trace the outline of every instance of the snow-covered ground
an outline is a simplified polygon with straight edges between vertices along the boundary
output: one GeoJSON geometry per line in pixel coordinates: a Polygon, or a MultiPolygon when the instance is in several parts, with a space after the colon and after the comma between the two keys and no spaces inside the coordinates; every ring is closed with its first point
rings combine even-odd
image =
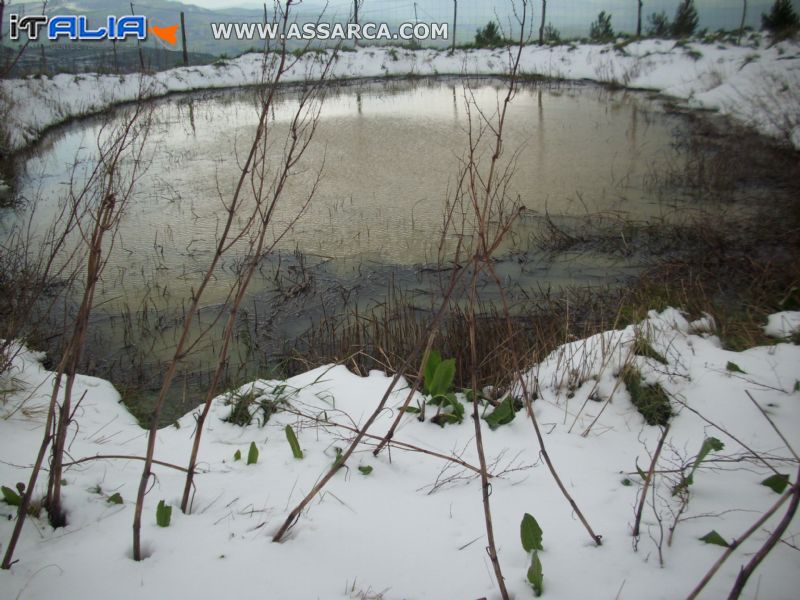
{"type": "MultiPolygon", "coordinates": [[[[191,516],[174,509],[170,527],[158,527],[154,516],[159,499],[176,506],[184,484],[180,472],[160,466],[146,501],[143,536],[148,558],[139,564],[131,560],[131,521],[141,462],[122,459],[89,460],[68,469],[64,490],[69,526],[54,531],[42,520],[28,520],[11,571],[0,572],[2,598],[106,597],[111,598],[497,598],[498,594],[487,555],[479,479],[456,464],[398,446],[374,458],[367,442],[307,509],[283,544],[272,543],[271,535],[353,436],[349,428],[363,424],[390,382],[382,372],[359,378],[341,366],[320,368],[285,381],[258,381],[241,388],[263,399],[287,401],[265,426],[239,427],[223,421],[231,409],[220,396],[215,402],[200,455],[201,468],[191,516]],[[297,434],[305,458],[294,459],[283,430],[289,423],[297,434]],[[238,450],[245,458],[252,441],[260,452],[256,465],[233,459],[238,450]],[[107,501],[119,493],[121,505],[107,501]]],[[[542,460],[531,422],[522,410],[511,423],[492,430],[483,422],[483,435],[491,473],[491,501],[499,556],[509,591],[517,599],[534,597],[525,579],[529,560],[520,543],[520,523],[525,512],[534,515],[543,531],[544,598],[684,598],[724,550],[698,539],[713,530],[730,543],[756,521],[779,497],[761,482],[773,473],[750,453],[754,451],[795,482],[798,465],[755,401],[796,449],[800,449],[800,346],[784,343],[735,353],[722,350],[708,319],[691,322],[672,308],[624,330],[608,332],[565,345],[529,372],[529,382],[538,381],[539,399],[533,404],[550,454],[563,481],[604,544],[597,548],[561,495],[542,460]],[[675,414],[657,468],[654,496],[648,495],[637,551],[630,533],[642,481],[636,469],[648,469],[661,429],[646,425],[616,375],[623,364],[635,365],[648,382],[659,382],[669,394],[675,414]],[[667,544],[681,497],[671,494],[681,468],[686,476],[706,437],[725,443],[699,467],[688,490],[688,504],[667,544]],[[637,339],[651,343],[650,357],[633,354],[637,339]]],[[[14,360],[13,383],[19,390],[5,397],[2,405],[0,483],[10,487],[26,479],[43,430],[43,407],[52,378],[33,353],[23,352],[14,360]]],[[[73,394],[82,400],[68,450],[72,461],[99,455],[143,455],[146,437],[108,382],[80,376],[73,394]]],[[[796,520],[748,584],[744,597],[795,599],[800,583],[800,522],[796,520]]],[[[442,428],[407,414],[394,440],[477,463],[472,420],[442,428]]],[[[702,597],[717,598],[727,594],[736,575],[777,524],[781,511],[741,546],[711,582],[702,597]]],[[[156,459],[182,465],[188,460],[195,418],[189,414],[159,432],[156,459]]],[[[398,390],[370,432],[384,434],[408,391],[398,390]]],[[[1,502],[0,542],[5,548],[13,523],[13,508],[1,502]]],[[[778,316],[782,336],[798,325],[799,312],[778,316]]]]}
{"type": "MultiPolygon", "coordinates": [[[[522,69],[526,74],[566,79],[584,79],[658,91],[682,100],[690,107],[713,109],[732,116],[766,134],[779,137],[800,147],[800,45],[787,41],[770,47],[763,41],[741,46],[722,43],[680,43],[662,40],[643,40],[615,49],[613,45],[562,45],[554,47],[525,46],[522,57],[522,69]]],[[[198,89],[240,86],[259,83],[262,72],[262,55],[248,54],[238,58],[200,67],[178,68],[150,76],[128,75],[120,76],[85,74],[3,81],[0,85],[12,103],[7,116],[12,148],[19,148],[37,139],[47,127],[78,116],[99,112],[111,105],[135,99],[140,92],[149,97],[198,89]]],[[[507,50],[479,50],[457,51],[452,57],[447,51],[361,48],[354,52],[342,52],[332,72],[334,79],[391,76],[453,74],[491,75],[504,73],[508,67],[507,50]]],[[[312,52],[304,56],[284,78],[294,82],[318,71],[321,58],[312,52]]]]}

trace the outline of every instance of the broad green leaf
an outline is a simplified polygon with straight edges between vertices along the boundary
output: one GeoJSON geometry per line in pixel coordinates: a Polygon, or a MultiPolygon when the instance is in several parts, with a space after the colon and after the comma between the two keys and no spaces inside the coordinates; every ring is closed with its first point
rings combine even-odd
{"type": "Polygon", "coordinates": [[[693,484],[693,476],[697,469],[710,452],[714,451],[715,452],[721,451],[724,447],[724,443],[714,437],[710,437],[705,439],[692,467],[691,471],[686,480],[687,485],[693,484]]]}
{"type": "Polygon", "coordinates": [[[452,413],[458,418],[458,422],[461,422],[463,420],[463,416],[465,412],[464,406],[458,399],[455,394],[451,393],[445,395],[445,399],[447,403],[452,409],[452,413]]]}
{"type": "Polygon", "coordinates": [[[409,406],[408,407],[402,408],[401,409],[402,412],[410,414],[417,414],[421,412],[420,407],[409,406]]]}
{"type": "Polygon", "coordinates": [[[745,371],[744,371],[735,363],[731,361],[728,361],[726,365],[726,370],[730,372],[736,373],[740,373],[745,374],[745,371]]]}
{"type": "Polygon", "coordinates": [[[699,539],[704,542],[708,544],[713,544],[718,545],[724,547],[729,547],[729,543],[717,532],[713,530],[699,539]]]}
{"type": "Polygon", "coordinates": [[[537,597],[541,596],[543,592],[543,574],[542,565],[537,552],[534,551],[531,557],[531,564],[528,570],[527,575],[528,581],[532,587],[535,595],[537,597]]]}
{"type": "Polygon", "coordinates": [[[287,424],[285,428],[285,433],[295,459],[303,459],[304,457],[302,450],[300,447],[298,440],[291,426],[287,424]]]}
{"type": "Polygon", "coordinates": [[[234,461],[238,461],[241,460],[242,456],[241,451],[237,449],[235,453],[234,454],[234,461]]]}
{"type": "Polygon", "coordinates": [[[123,499],[118,491],[106,499],[108,500],[106,501],[111,504],[121,504],[123,503],[123,499]]]}
{"type": "Polygon", "coordinates": [[[430,385],[429,394],[435,397],[447,393],[450,389],[455,376],[455,359],[448,359],[439,363],[434,374],[430,385]]]}
{"type": "Polygon", "coordinates": [[[431,394],[431,386],[437,369],[441,361],[441,354],[436,350],[432,350],[429,354],[423,373],[423,389],[426,394],[431,394]]]}
{"type": "Polygon", "coordinates": [[[373,470],[373,468],[374,467],[366,465],[368,466],[359,466],[358,469],[364,476],[371,474],[373,470]]]}
{"type": "Polygon", "coordinates": [[[19,494],[10,488],[3,486],[0,489],[2,492],[3,498],[6,503],[13,506],[19,506],[21,503],[21,498],[19,494]]]}
{"type": "Polygon", "coordinates": [[[251,442],[248,453],[247,460],[247,465],[257,464],[259,456],[259,452],[254,442],[251,442]]]}
{"type": "Polygon", "coordinates": [[[484,419],[492,430],[496,429],[500,426],[510,423],[515,418],[514,401],[512,397],[508,396],[495,408],[491,414],[487,415],[484,419]]]}
{"type": "Polygon", "coordinates": [[[789,483],[789,475],[778,474],[774,474],[761,482],[761,485],[767,486],[771,489],[776,493],[780,494],[784,492],[789,483]]]}
{"type": "Polygon", "coordinates": [[[161,500],[158,504],[156,514],[156,518],[158,526],[163,527],[168,527],[170,524],[172,511],[172,507],[170,505],[166,505],[164,500],[161,500]]]}
{"type": "Polygon", "coordinates": [[[434,396],[428,399],[427,403],[433,406],[440,406],[445,400],[445,396],[443,395],[437,395],[439,396],[434,396]]]}
{"type": "Polygon", "coordinates": [[[538,523],[534,517],[526,512],[521,522],[521,540],[523,548],[527,553],[535,550],[543,550],[542,541],[543,533],[538,523]]]}

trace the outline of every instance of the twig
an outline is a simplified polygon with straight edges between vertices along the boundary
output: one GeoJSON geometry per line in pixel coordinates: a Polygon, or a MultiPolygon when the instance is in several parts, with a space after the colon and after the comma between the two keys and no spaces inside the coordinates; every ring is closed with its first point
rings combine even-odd
{"type": "Polygon", "coordinates": [[[777,470],[765,459],[758,453],[753,450],[738,438],[721,426],[707,418],[698,411],[679,398],[675,397],[673,398],[685,408],[713,427],[717,429],[732,439],[750,453],[754,458],[762,463],[775,474],[779,474],[777,470]]]}
{"type": "Polygon", "coordinates": [[[788,490],[749,528],[738,538],[734,540],[687,597],[687,600],[692,600],[698,597],[700,593],[734,551],[756,531],[791,497],[797,493],[800,488],[797,484],[788,490]]]}
{"type": "Polygon", "coordinates": [[[429,335],[427,345],[423,355],[417,378],[410,390],[403,405],[399,410],[396,418],[383,438],[373,452],[373,456],[377,456],[388,442],[392,439],[394,433],[418,389],[423,379],[424,371],[429,358],[435,336],[436,331],[431,331],[429,335]]]}
{"type": "Polygon", "coordinates": [[[773,429],[784,443],[787,448],[796,460],[800,463],[800,458],[784,435],[775,424],[774,422],[767,413],[756,401],[750,393],[749,390],[745,390],[746,394],[768,422],[773,429]]]}
{"type": "MultiPolygon", "coordinates": [[[[132,455],[93,455],[95,456],[86,457],[63,464],[64,467],[72,466],[96,460],[132,460],[145,461],[147,457],[132,455]]],[[[155,464],[180,471],[184,472],[188,472],[187,469],[181,466],[154,459],[151,461],[155,464]]]]}
{"type": "Polygon", "coordinates": [[[647,476],[643,484],[641,495],[637,509],[632,533],[633,537],[638,538],[640,531],[640,524],[645,503],[648,489],[652,481],[655,471],[655,467],[661,452],[667,435],[670,429],[670,425],[668,423],[663,429],[662,434],[659,440],[648,471],[647,476]]]}
{"type": "Polygon", "coordinates": [[[800,502],[800,486],[795,486],[793,490],[792,499],[788,508],[784,516],[776,528],[746,566],[741,569],[733,587],[728,597],[728,600],[735,600],[739,598],[749,578],[779,541],[793,519],[800,502]]]}

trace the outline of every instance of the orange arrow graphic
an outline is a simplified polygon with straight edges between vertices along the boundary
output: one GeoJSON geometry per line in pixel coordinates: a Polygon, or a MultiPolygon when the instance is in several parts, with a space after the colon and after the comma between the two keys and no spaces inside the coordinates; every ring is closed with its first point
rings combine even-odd
{"type": "Polygon", "coordinates": [[[176,24],[172,26],[166,27],[150,26],[150,32],[151,32],[160,39],[172,45],[176,44],[176,33],[180,25],[176,24]]]}

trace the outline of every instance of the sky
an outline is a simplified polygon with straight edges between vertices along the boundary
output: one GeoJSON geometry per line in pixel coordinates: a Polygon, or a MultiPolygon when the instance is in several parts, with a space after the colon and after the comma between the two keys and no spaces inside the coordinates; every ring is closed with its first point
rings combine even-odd
{"type": "MultiPolygon", "coordinates": [[[[635,27],[636,0],[548,0],[548,20],[563,31],[588,28],[589,24],[602,9],[612,14],[612,24],[616,29],[625,31],[635,27]]],[[[365,0],[362,11],[364,17],[374,21],[385,19],[389,21],[408,20],[413,22],[415,4],[419,20],[432,21],[448,21],[452,19],[453,3],[449,0],[365,0]]],[[[700,17],[700,26],[712,29],[738,27],[741,16],[742,0],[695,0],[700,17]]],[[[464,24],[483,24],[497,14],[502,20],[507,18],[510,0],[458,0],[459,21],[464,24]]],[[[194,0],[183,2],[209,8],[229,8],[239,6],[252,8],[263,6],[263,0],[194,0]]],[[[643,14],[646,22],[646,15],[663,10],[672,18],[680,0],[644,0],[643,14]]],[[[760,23],[760,15],[768,9],[773,0],[749,0],[747,23],[757,27],[760,23]]],[[[328,10],[339,14],[349,12],[352,6],[352,0],[330,0],[328,10]]],[[[308,9],[325,4],[319,0],[303,0],[303,8],[308,9]]],[[[539,22],[540,1],[534,0],[534,21],[539,22]]],[[[792,0],[796,10],[800,13],[800,0],[792,0]]]]}

